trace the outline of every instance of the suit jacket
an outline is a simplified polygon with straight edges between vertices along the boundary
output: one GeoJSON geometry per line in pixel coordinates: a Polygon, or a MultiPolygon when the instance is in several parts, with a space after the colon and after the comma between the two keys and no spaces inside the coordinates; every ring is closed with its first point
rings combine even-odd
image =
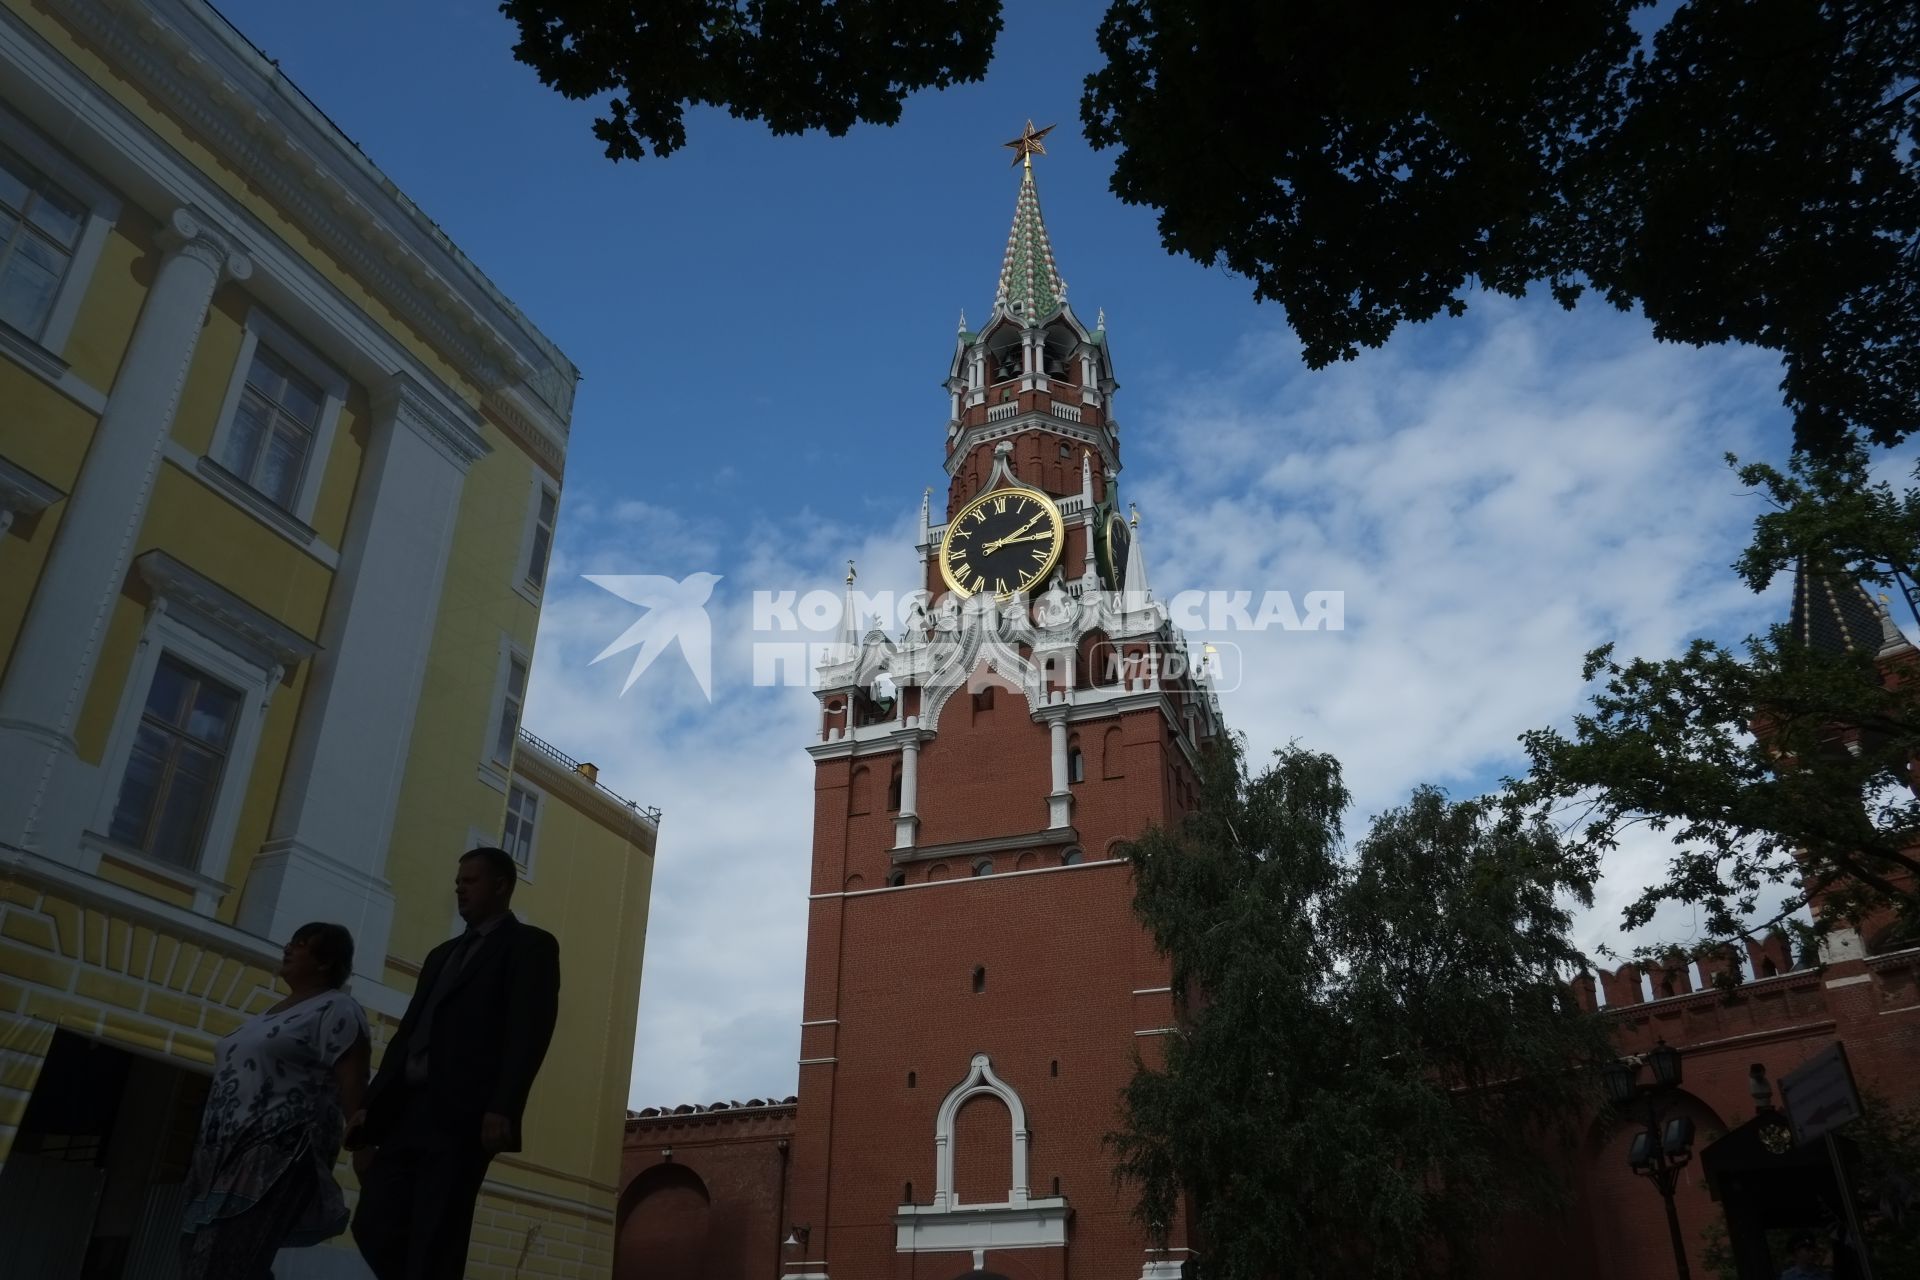
{"type": "MultiPolygon", "coordinates": [[[[557,1017],[560,978],[557,940],[548,932],[524,923],[509,913],[476,945],[435,1010],[428,1038],[426,1090],[414,1101],[435,1108],[437,1121],[450,1136],[472,1134],[477,1143],[482,1115],[491,1111],[509,1118],[512,1132],[507,1151],[521,1151],[521,1121],[528,1095],[548,1048],[557,1017]]],[[[376,1144],[396,1125],[406,1093],[406,1066],[410,1043],[440,975],[461,940],[458,936],[437,946],[425,959],[415,992],[366,1094],[366,1141],[376,1144]]]]}

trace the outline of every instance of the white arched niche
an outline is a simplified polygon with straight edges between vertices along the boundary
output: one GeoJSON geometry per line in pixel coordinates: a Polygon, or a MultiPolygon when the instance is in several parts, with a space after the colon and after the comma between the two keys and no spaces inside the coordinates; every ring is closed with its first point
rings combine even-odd
{"type": "Polygon", "coordinates": [[[975,1054],[971,1061],[969,1075],[943,1099],[936,1118],[936,1188],[933,1207],[937,1209],[961,1207],[954,1183],[954,1130],[959,1109],[967,1102],[984,1094],[996,1097],[1005,1104],[1011,1119],[1011,1159],[1008,1199],[996,1203],[1009,1207],[1024,1205],[1028,1199],[1028,1133],[1024,1106],[1018,1094],[994,1072],[987,1054],[975,1054]]]}
{"type": "Polygon", "coordinates": [[[988,1249],[1065,1247],[1068,1212],[1065,1196],[1033,1198],[1028,1191],[1029,1134],[1025,1106],[1017,1092],[995,1072],[987,1054],[974,1054],[966,1077],[944,1097],[935,1118],[936,1186],[932,1204],[901,1204],[895,1218],[898,1252],[959,1252],[988,1249]],[[959,1112],[968,1100],[992,1094],[1006,1106],[1011,1124],[1011,1156],[1006,1200],[980,1204],[961,1204],[956,1193],[954,1174],[955,1123],[959,1112]]]}

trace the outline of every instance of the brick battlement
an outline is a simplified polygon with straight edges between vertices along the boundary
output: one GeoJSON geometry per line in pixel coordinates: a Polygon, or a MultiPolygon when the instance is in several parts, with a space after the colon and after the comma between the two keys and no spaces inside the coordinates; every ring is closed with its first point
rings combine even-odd
{"type": "MultiPolygon", "coordinates": [[[[659,1140],[678,1136],[683,1142],[690,1131],[701,1129],[723,1129],[733,1131],[741,1137],[762,1136],[760,1131],[775,1130],[791,1133],[798,1097],[789,1096],[779,1101],[754,1098],[747,1101],[721,1101],[710,1104],[684,1104],[671,1108],[650,1107],[627,1113],[625,1129],[629,1144],[645,1146],[659,1140]]],[[[720,1140],[728,1140],[719,1133],[702,1135],[720,1140]]]]}

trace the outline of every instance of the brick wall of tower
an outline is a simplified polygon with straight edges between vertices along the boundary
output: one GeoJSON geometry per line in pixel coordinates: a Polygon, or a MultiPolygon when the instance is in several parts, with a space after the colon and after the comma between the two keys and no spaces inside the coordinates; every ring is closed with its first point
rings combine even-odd
{"type": "MultiPolygon", "coordinates": [[[[835,1024],[807,1042],[806,1055],[838,1059],[802,1070],[800,1137],[820,1126],[831,1163],[814,1164],[796,1147],[794,1201],[828,1205],[829,1234],[823,1246],[834,1280],[952,1274],[959,1259],[949,1256],[903,1260],[896,1254],[893,1216],[911,1182],[915,1201],[927,1204],[935,1188],[935,1117],[944,1096],[965,1077],[973,1054],[984,1053],[1025,1104],[1030,1133],[1029,1191],[1050,1196],[1056,1177],[1075,1214],[1065,1266],[1067,1275],[1138,1275],[1143,1246],[1112,1186],[1101,1136],[1112,1127],[1140,1032],[1163,1028],[1169,1019],[1166,971],[1131,915],[1131,882],[1124,863],[1104,861],[1032,874],[956,879],[838,900],[838,909],[816,910],[810,944],[837,933],[835,1024]],[[982,990],[975,992],[975,970],[984,970],[982,990]]],[[[991,1182],[1004,1201],[1010,1178],[1007,1134],[989,1137],[990,1151],[966,1150],[979,1125],[963,1123],[956,1128],[956,1181],[963,1196],[979,1194],[991,1182]]]]}
{"type": "MultiPolygon", "coordinates": [[[[1011,1276],[1139,1275],[1144,1245],[1114,1187],[1101,1137],[1112,1128],[1136,1051],[1173,1020],[1166,967],[1132,914],[1129,869],[1111,858],[1114,844],[1176,817],[1167,723],[1158,711],[1137,711],[1070,726],[1084,756],[1084,780],[1074,785],[1074,820],[1086,862],[1060,865],[1060,842],[992,852],[993,875],[969,875],[977,855],[907,863],[907,885],[875,892],[892,866],[893,816],[884,799],[897,754],[821,762],[816,779],[814,895],[810,914],[790,1216],[815,1225],[810,1251],[826,1260],[833,1280],[947,1276],[971,1263],[967,1256],[899,1254],[894,1216],[906,1195],[927,1204],[935,1192],[935,1116],[942,1101],[982,1052],[1025,1103],[1031,1139],[1028,1187],[1034,1197],[1051,1196],[1056,1180],[1075,1211],[1067,1250],[1011,1250],[998,1269],[1011,1276]]],[[[1001,687],[985,707],[964,689],[951,696],[919,758],[920,847],[1043,831],[1051,782],[1050,730],[1033,720],[1024,696],[1001,687]]],[[[1009,1138],[975,1133],[998,1105],[963,1111],[954,1162],[962,1196],[1007,1198],[1009,1138]]]]}

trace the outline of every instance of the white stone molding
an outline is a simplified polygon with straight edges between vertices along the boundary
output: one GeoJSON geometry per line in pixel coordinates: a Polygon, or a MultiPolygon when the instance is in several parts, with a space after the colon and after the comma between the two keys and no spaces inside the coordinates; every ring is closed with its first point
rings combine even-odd
{"type": "Polygon", "coordinates": [[[331,570],[338,570],[339,553],[319,538],[318,532],[257,491],[209,457],[196,455],[171,436],[164,445],[164,459],[187,475],[233,504],[268,529],[331,570]]]}
{"type": "Polygon", "coordinates": [[[979,1250],[1065,1246],[1071,1211],[1064,1197],[1030,1198],[1027,1185],[1029,1136],[1024,1106],[1017,1092],[994,1073],[987,1054],[975,1054],[966,1077],[944,1098],[936,1117],[936,1187],[932,1204],[900,1204],[895,1217],[897,1252],[969,1252],[979,1250]],[[1012,1129],[1011,1183],[1006,1201],[982,1204],[961,1204],[954,1188],[954,1126],[959,1109],[970,1099],[982,1096],[996,1097],[1009,1109],[1012,1129]]]}
{"type": "Polygon", "coordinates": [[[107,623],[121,589],[211,297],[223,275],[244,280],[251,270],[249,259],[203,215],[184,208],[174,210],[160,236],[164,249],[82,467],[67,501],[32,603],[22,626],[0,692],[0,775],[16,780],[0,798],[0,840],[62,856],[76,857],[81,798],[75,794],[73,725],[93,677],[107,623]]]}
{"type": "Polygon", "coordinates": [[[376,416],[393,420],[432,445],[463,473],[476,461],[492,451],[471,411],[462,406],[458,408],[406,372],[394,372],[383,385],[373,388],[371,400],[376,416]]]}
{"type": "Polygon", "coordinates": [[[961,430],[948,455],[945,466],[950,477],[956,474],[976,448],[985,443],[1008,440],[1031,431],[1040,430],[1077,442],[1096,451],[1107,468],[1117,468],[1118,462],[1110,427],[1106,429],[1068,422],[1047,410],[1034,409],[1019,411],[1004,417],[968,426],[961,430]]]}
{"type": "Polygon", "coordinates": [[[1016,1209],[1028,1201],[1028,1150],[1029,1136],[1024,1105],[1017,1092],[994,1072],[987,1054],[974,1054],[966,1077],[948,1093],[937,1112],[935,1130],[936,1188],[932,1207],[937,1211],[958,1208],[961,1203],[954,1185],[954,1128],[958,1111],[967,1101],[980,1096],[994,1096],[1007,1107],[1011,1121],[1011,1151],[1010,1184],[1006,1202],[992,1202],[1016,1209]]]}
{"type": "Polygon", "coordinates": [[[396,375],[375,402],[375,419],[341,553],[341,564],[321,625],[322,652],[315,661],[285,769],[270,835],[246,884],[236,922],[256,934],[275,938],[316,913],[347,925],[356,935],[356,970],[376,978],[384,969],[394,900],[384,875],[389,843],[458,515],[460,496],[479,433],[441,411],[435,398],[406,375],[396,375]]]}
{"type": "Polygon", "coordinates": [[[0,457],[0,537],[8,531],[16,515],[32,516],[63,497],[59,490],[31,473],[0,457]]]}
{"type": "Polygon", "coordinates": [[[169,612],[200,628],[257,667],[290,671],[317,653],[316,643],[164,552],[152,549],[135,560],[135,570],[169,612]]]}
{"type": "Polygon", "coordinates": [[[1186,1258],[1193,1256],[1193,1251],[1181,1247],[1164,1250],[1147,1250],[1144,1257],[1140,1280],[1182,1280],[1186,1258]]]}
{"type": "MultiPolygon", "coordinates": [[[[257,350],[262,345],[320,388],[323,400],[309,442],[309,451],[290,506],[282,510],[301,526],[309,525],[330,455],[338,420],[349,390],[348,379],[289,328],[276,321],[263,307],[251,307],[244,324],[242,341],[216,423],[207,456],[228,478],[246,484],[226,466],[225,459],[237,412],[257,350]]],[[[278,506],[265,494],[258,494],[270,507],[278,506]]]]}

